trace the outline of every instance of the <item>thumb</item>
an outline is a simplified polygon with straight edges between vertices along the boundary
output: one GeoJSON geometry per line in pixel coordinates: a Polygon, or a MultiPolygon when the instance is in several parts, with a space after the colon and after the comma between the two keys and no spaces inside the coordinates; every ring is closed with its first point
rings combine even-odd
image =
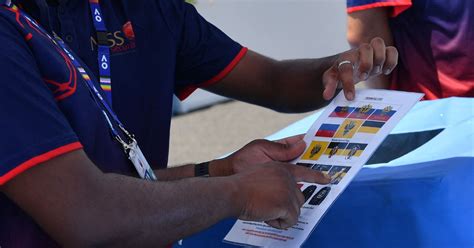
{"type": "Polygon", "coordinates": [[[267,156],[276,161],[284,162],[292,160],[296,158],[301,155],[304,151],[306,147],[306,142],[305,144],[304,140],[299,140],[298,142],[290,144],[286,144],[275,142],[267,141],[263,146],[264,151],[267,156]]]}

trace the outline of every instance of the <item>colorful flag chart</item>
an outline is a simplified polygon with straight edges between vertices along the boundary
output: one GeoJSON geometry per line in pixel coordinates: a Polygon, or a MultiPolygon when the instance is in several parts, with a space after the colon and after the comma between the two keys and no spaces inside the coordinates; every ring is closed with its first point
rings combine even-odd
{"type": "Polygon", "coordinates": [[[313,140],[301,159],[306,160],[318,160],[323,159],[323,162],[336,157],[343,157],[346,161],[356,157],[360,157],[368,144],[360,143],[361,140],[370,140],[370,135],[375,135],[383,128],[385,124],[396,112],[391,104],[383,106],[379,104],[375,106],[369,103],[359,103],[359,106],[337,106],[328,116],[329,123],[322,123],[315,133],[314,137],[320,137],[320,140],[313,140]]]}
{"type": "Polygon", "coordinates": [[[366,89],[368,90],[358,90],[354,100],[348,101],[341,91],[325,109],[311,126],[304,138],[307,147],[303,154],[291,162],[301,166],[323,173],[331,178],[330,184],[322,184],[303,182],[298,182],[305,199],[296,225],[286,229],[276,229],[263,222],[238,220],[224,238],[225,242],[247,246],[277,248],[300,247],[334,202],[370,157],[381,142],[408,111],[422,96],[422,94],[396,91],[366,89]]]}

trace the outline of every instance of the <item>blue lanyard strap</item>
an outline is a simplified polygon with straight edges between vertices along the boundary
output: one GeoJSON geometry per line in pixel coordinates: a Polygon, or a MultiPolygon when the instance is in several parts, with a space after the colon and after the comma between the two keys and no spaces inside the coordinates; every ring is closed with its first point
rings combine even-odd
{"type": "Polygon", "coordinates": [[[61,38],[54,34],[53,42],[59,46],[69,57],[76,68],[79,72],[86,83],[90,92],[95,95],[94,99],[99,106],[106,120],[112,134],[115,139],[121,143],[126,151],[130,142],[135,142],[134,136],[126,130],[124,126],[110,106],[99,91],[95,86],[92,80],[88,74],[79,62],[80,61],[76,60],[70,51],[70,49],[64,42],[61,38]],[[110,116],[122,131],[124,133],[128,136],[129,142],[126,142],[122,139],[119,133],[115,128],[111,121],[110,116]]]}
{"type": "Polygon", "coordinates": [[[112,104],[112,91],[110,61],[110,50],[108,44],[107,31],[105,23],[99,3],[99,0],[89,0],[89,4],[91,13],[92,20],[96,31],[97,44],[98,50],[98,58],[99,74],[100,86],[104,92],[106,98],[109,103],[112,104]]]}

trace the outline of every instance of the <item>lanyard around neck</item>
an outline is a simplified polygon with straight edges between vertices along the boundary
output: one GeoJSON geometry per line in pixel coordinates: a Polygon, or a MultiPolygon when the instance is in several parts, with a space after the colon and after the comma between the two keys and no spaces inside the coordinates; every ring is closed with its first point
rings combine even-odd
{"type": "MultiPolygon", "coordinates": [[[[36,21],[28,15],[22,11],[23,16],[39,31],[48,38],[69,57],[74,66],[81,75],[94,100],[98,107],[100,109],[106,120],[112,135],[123,147],[124,151],[135,167],[141,178],[148,180],[157,180],[156,176],[146,160],[138,145],[134,135],[127,131],[125,127],[114,112],[107,101],[104,98],[99,90],[95,86],[91,78],[79,61],[74,56],[71,49],[68,47],[60,37],[53,33],[54,37],[52,37],[46,30],[36,23],[36,21]],[[122,138],[112,122],[113,120],[117,126],[118,126],[124,135],[126,135],[126,139],[122,138]]],[[[12,8],[16,11],[20,11],[17,7],[10,2],[3,4],[8,7],[12,8]]]]}
{"type": "Polygon", "coordinates": [[[98,58],[97,58],[99,70],[99,77],[100,85],[105,95],[106,100],[112,105],[112,89],[111,74],[110,51],[109,44],[107,37],[108,32],[106,26],[99,3],[99,0],[89,0],[89,4],[91,13],[92,21],[93,21],[96,33],[96,38],[98,54],[98,58]]]}
{"type": "Polygon", "coordinates": [[[113,137],[122,145],[125,153],[133,164],[141,178],[148,180],[158,180],[138,145],[134,135],[127,131],[125,127],[114,112],[110,106],[96,87],[84,68],[81,65],[79,61],[75,59],[69,47],[65,44],[61,38],[54,34],[53,42],[61,47],[64,52],[70,57],[75,67],[81,74],[88,87],[89,91],[96,96],[94,99],[96,103],[101,110],[106,120],[113,137]],[[120,129],[127,137],[124,141],[119,133],[115,128],[111,120],[115,121],[115,122],[120,129]]]}

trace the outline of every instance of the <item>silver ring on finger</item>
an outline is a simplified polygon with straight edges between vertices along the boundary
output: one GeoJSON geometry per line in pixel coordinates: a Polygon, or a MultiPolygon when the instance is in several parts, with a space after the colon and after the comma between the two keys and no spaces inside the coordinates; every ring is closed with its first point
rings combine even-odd
{"type": "Polygon", "coordinates": [[[338,71],[342,66],[348,64],[346,65],[351,65],[354,70],[354,66],[352,62],[348,60],[344,60],[344,61],[339,62],[337,66],[338,71]]]}

